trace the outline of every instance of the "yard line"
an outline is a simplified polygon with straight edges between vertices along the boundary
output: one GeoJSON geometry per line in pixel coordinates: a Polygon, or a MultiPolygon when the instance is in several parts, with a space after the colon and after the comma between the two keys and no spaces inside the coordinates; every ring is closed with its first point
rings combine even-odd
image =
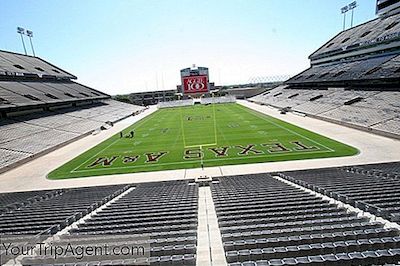
{"type": "MultiPolygon", "coordinates": [[[[117,139],[107,146],[85,161],[77,167],[75,168],[71,171],[69,172],[74,172],[75,170],[79,168],[86,163],[91,160],[110,147],[120,140],[120,138],[117,138],[117,139]]],[[[158,112],[157,110],[155,113],[151,114],[148,116],[143,118],[139,121],[123,129],[124,130],[131,127],[136,124],[135,130],[136,129],[143,125],[146,121],[151,120],[149,119],[145,119],[150,117],[154,114],[158,112]]],[[[95,146],[96,148],[97,146],[102,144],[100,143],[95,146]]],[[[118,134],[116,134],[111,137],[111,138],[117,135],[118,134]]]]}
{"type": "MultiPolygon", "coordinates": [[[[249,108],[243,107],[249,110],[254,113],[254,115],[274,125],[294,134],[302,137],[310,141],[327,149],[333,152],[334,152],[334,150],[322,144],[303,135],[299,133],[289,129],[270,120],[266,118],[266,115],[259,112],[255,110],[253,110],[249,108]]],[[[316,132],[315,134],[317,134],[316,132]]]]}

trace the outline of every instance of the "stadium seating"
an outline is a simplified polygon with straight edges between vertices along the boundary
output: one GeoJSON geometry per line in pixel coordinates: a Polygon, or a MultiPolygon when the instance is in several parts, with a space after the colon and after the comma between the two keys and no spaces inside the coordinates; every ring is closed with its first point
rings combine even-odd
{"type": "Polygon", "coordinates": [[[236,100],[235,96],[224,96],[222,97],[217,97],[205,98],[201,98],[201,103],[203,104],[220,103],[232,103],[236,102],[236,100]]]}
{"type": "Polygon", "coordinates": [[[353,206],[372,213],[378,216],[382,216],[391,221],[400,222],[400,202],[399,198],[400,178],[400,163],[393,163],[387,166],[385,164],[379,165],[350,167],[312,170],[281,173],[279,175],[284,178],[291,181],[319,192],[328,195],[353,206]]]}
{"type": "Polygon", "coordinates": [[[31,158],[38,154],[55,148],[60,145],[78,138],[99,128],[107,122],[115,122],[120,120],[144,109],[141,107],[110,100],[106,100],[101,103],[94,105],[83,106],[66,109],[57,109],[52,111],[35,113],[0,120],[0,159],[0,169],[10,166],[24,159],[31,158]]]}
{"type": "Polygon", "coordinates": [[[350,126],[391,137],[400,138],[400,97],[398,83],[400,76],[400,55],[398,50],[389,48],[389,46],[398,47],[395,43],[400,27],[400,13],[381,17],[341,32],[309,56],[311,67],[286,81],[283,85],[249,99],[250,101],[279,108],[283,108],[340,124],[350,126]]]}
{"type": "MultiPolygon", "coordinates": [[[[38,239],[42,236],[46,238],[50,235],[52,235],[91,212],[99,206],[110,200],[120,194],[128,188],[127,186],[120,185],[116,186],[110,186],[91,188],[80,188],[33,192],[0,194],[0,206],[3,210],[0,216],[0,235],[10,237],[13,241],[25,241],[30,237],[37,237],[38,239]],[[15,207],[10,209],[10,205],[15,207]],[[10,204],[13,200],[15,202],[10,204]]],[[[2,263],[14,258],[13,254],[7,253],[1,254],[6,251],[2,248],[0,252],[2,263]]]]}
{"type": "MultiPolygon", "coordinates": [[[[157,104],[158,108],[178,107],[183,106],[190,106],[194,104],[194,103],[193,99],[186,99],[188,100],[170,101],[164,102],[160,102],[157,104]]],[[[224,97],[219,97],[205,98],[201,98],[201,102],[202,104],[219,103],[229,103],[236,102],[236,98],[233,96],[226,96],[224,97]]]]}
{"type": "Polygon", "coordinates": [[[12,76],[43,77],[49,77],[57,79],[76,79],[75,76],[37,57],[29,56],[10,52],[4,51],[0,51],[0,76],[8,77],[12,76]]]}
{"type": "Polygon", "coordinates": [[[311,55],[310,54],[310,59],[316,59],[343,52],[343,50],[351,51],[366,47],[370,45],[374,45],[376,41],[381,39],[384,40],[389,36],[396,33],[400,31],[400,24],[396,24],[399,20],[400,15],[398,14],[396,15],[380,18],[375,19],[351,28],[347,30],[340,33],[330,40],[320,48],[311,55]]]}
{"type": "Polygon", "coordinates": [[[361,88],[354,89],[342,88],[330,88],[324,89],[320,88],[302,89],[293,89],[287,86],[280,86],[265,93],[254,97],[249,100],[260,104],[269,105],[278,108],[289,108],[294,111],[314,116],[331,121],[360,127],[378,132],[389,133],[393,136],[400,134],[400,92],[396,91],[385,91],[376,89],[372,90],[364,90],[361,88]],[[351,103],[354,99],[355,103],[351,103]]]}
{"type": "MultiPolygon", "coordinates": [[[[52,232],[56,232],[85,215],[98,205],[121,193],[126,189],[121,185],[116,186],[111,186],[92,188],[86,188],[66,189],[47,192],[46,197],[42,197],[42,200],[35,201],[27,204],[21,207],[1,214],[0,231],[1,234],[30,234],[34,235],[42,233],[46,234],[49,230],[52,232]]],[[[2,206],[4,195],[0,193],[2,206]]],[[[33,195],[36,192],[29,192],[33,195]]],[[[44,193],[38,192],[39,195],[44,193]]]]}
{"type": "Polygon", "coordinates": [[[0,173],[19,163],[49,151],[61,145],[72,141],[101,127],[106,123],[110,122],[114,123],[145,109],[141,107],[111,100],[109,95],[72,81],[76,77],[57,67],[39,58],[4,51],[0,51],[0,173]]]}
{"type": "Polygon", "coordinates": [[[288,80],[286,84],[296,84],[300,83],[305,84],[319,82],[347,81],[377,79],[382,79],[399,78],[399,73],[395,71],[398,69],[399,56],[389,54],[370,58],[363,58],[352,61],[349,60],[345,62],[334,62],[332,63],[314,66],[288,80]]]}
{"type": "MultiPolygon", "coordinates": [[[[79,240],[87,245],[94,245],[92,236],[118,236],[122,238],[128,235],[141,236],[143,241],[150,245],[150,256],[143,263],[151,261],[153,265],[195,265],[196,260],[198,185],[187,181],[173,181],[169,182],[145,183],[136,185],[131,191],[126,191],[128,187],[118,186],[99,188],[77,189],[65,192],[42,203],[42,210],[50,206],[57,206],[58,202],[72,198],[77,200],[69,202],[73,204],[75,212],[83,214],[75,217],[79,218],[86,213],[91,211],[100,204],[92,205],[105,195],[114,193],[106,199],[109,200],[124,191],[128,192],[100,211],[94,214],[84,222],[75,227],[70,228],[66,234],[62,235],[58,243],[69,240],[72,235],[84,236],[79,240]],[[93,206],[89,209],[85,206],[93,206]]],[[[66,219],[70,213],[70,207],[63,207],[54,214],[45,214],[45,210],[36,216],[43,218],[48,217],[55,217],[58,213],[62,213],[61,217],[58,217],[57,222],[53,222],[53,218],[47,218],[46,222],[41,224],[51,225],[68,221],[68,225],[77,219],[66,219]]],[[[23,265],[49,263],[50,257],[25,258],[23,265]]],[[[20,212],[12,212],[9,216],[24,217],[20,212]]],[[[66,263],[74,258],[67,257],[59,258],[66,263]]],[[[84,259],[89,260],[96,260],[91,257],[84,259]]],[[[19,226],[13,226],[20,230],[19,226]]],[[[106,261],[102,265],[108,265],[106,261]]]]}
{"type": "Polygon", "coordinates": [[[400,179],[400,163],[396,162],[392,162],[394,163],[371,164],[366,165],[354,166],[345,167],[344,170],[352,172],[359,173],[370,176],[375,176],[379,177],[388,178],[400,179]]]}
{"type": "Polygon", "coordinates": [[[33,202],[42,200],[55,195],[58,191],[27,191],[27,192],[5,193],[0,194],[0,214],[9,211],[19,208],[22,206],[29,204],[33,202]]]}
{"type": "MultiPolygon", "coordinates": [[[[267,89],[262,86],[256,86],[246,87],[240,86],[237,88],[230,88],[224,91],[227,93],[227,96],[231,96],[236,98],[237,99],[245,99],[250,98],[254,96],[262,93],[266,91],[266,90],[267,89]]],[[[258,78],[255,78],[254,83],[256,83],[260,81],[256,79],[258,78]]]]}
{"type": "Polygon", "coordinates": [[[158,108],[166,108],[173,107],[190,106],[194,104],[194,103],[192,99],[188,99],[186,100],[173,101],[159,102],[157,105],[158,108]]]}
{"type": "MultiPolygon", "coordinates": [[[[92,99],[104,99],[107,95],[97,92],[77,83],[71,82],[50,83],[28,82],[24,83],[12,81],[0,81],[0,93],[2,99],[16,106],[23,105],[34,105],[46,103],[53,103],[69,101],[73,101],[85,99],[85,100],[92,99]]],[[[0,108],[4,106],[1,104],[0,108]]]]}
{"type": "Polygon", "coordinates": [[[380,131],[387,132],[398,135],[400,131],[400,118],[398,117],[385,121],[382,122],[373,126],[372,128],[380,131]]]}
{"type": "MultiPolygon", "coordinates": [[[[382,265],[400,262],[400,240],[399,231],[344,208],[336,204],[278,180],[269,174],[258,174],[229,177],[214,178],[210,185],[226,258],[230,265],[382,265]]],[[[100,240],[115,245],[128,236],[138,236],[142,244],[148,244],[150,253],[147,258],[141,258],[140,262],[152,265],[194,265],[197,259],[198,184],[188,180],[83,188],[0,194],[0,233],[52,235],[65,228],[53,244],[77,241],[82,245],[94,245],[100,240]],[[80,236],[75,241],[71,236],[80,236]],[[74,226],[66,227],[77,221],[74,226]],[[88,214],[84,220],[78,220],[88,214]]],[[[332,168],[276,173],[281,177],[341,201],[397,221],[394,214],[399,202],[396,174],[400,174],[400,163],[390,163],[339,168],[332,168]]],[[[109,261],[102,261],[94,257],[88,257],[80,265],[121,265],[139,261],[123,259],[117,256],[109,261]]],[[[23,257],[22,265],[41,264],[51,264],[51,256],[23,257]]],[[[73,256],[64,256],[59,260],[66,265],[72,265],[73,256]]]]}
{"type": "Polygon", "coordinates": [[[313,195],[283,183],[266,174],[247,176],[240,176],[215,179],[211,187],[227,261],[232,265],[364,265],[394,263],[399,261],[399,246],[400,242],[399,233],[397,229],[383,228],[382,224],[368,220],[313,195]]]}

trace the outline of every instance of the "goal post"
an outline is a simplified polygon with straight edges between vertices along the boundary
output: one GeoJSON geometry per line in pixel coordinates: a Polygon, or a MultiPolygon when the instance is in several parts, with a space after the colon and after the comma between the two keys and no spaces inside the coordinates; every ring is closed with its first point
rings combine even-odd
{"type": "Polygon", "coordinates": [[[217,129],[216,114],[214,98],[214,94],[212,94],[211,101],[210,105],[195,105],[188,107],[184,107],[180,108],[180,112],[181,128],[183,140],[184,148],[194,148],[198,147],[200,148],[208,146],[213,146],[217,145],[217,129]],[[199,133],[199,128],[207,128],[210,130],[205,134],[199,133]]]}

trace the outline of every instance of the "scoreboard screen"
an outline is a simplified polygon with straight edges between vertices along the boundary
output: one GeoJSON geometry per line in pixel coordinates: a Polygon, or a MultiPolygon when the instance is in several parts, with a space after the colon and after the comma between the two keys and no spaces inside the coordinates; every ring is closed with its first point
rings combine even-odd
{"type": "Polygon", "coordinates": [[[183,92],[184,94],[201,93],[206,93],[209,91],[208,86],[208,79],[207,75],[198,75],[194,76],[190,76],[182,77],[183,88],[183,92]]]}

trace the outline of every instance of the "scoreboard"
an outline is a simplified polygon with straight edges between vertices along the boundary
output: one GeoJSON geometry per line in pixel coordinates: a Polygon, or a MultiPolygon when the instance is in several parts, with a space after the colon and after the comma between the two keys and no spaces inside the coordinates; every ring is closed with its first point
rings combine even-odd
{"type": "Polygon", "coordinates": [[[199,67],[197,68],[189,68],[183,69],[181,70],[182,92],[184,95],[197,94],[201,94],[208,93],[209,91],[209,81],[208,68],[203,67],[199,67]]]}
{"type": "Polygon", "coordinates": [[[196,76],[192,76],[184,77],[182,78],[183,82],[183,93],[185,94],[198,93],[206,93],[209,91],[208,86],[208,77],[205,75],[198,75],[196,76]]]}

